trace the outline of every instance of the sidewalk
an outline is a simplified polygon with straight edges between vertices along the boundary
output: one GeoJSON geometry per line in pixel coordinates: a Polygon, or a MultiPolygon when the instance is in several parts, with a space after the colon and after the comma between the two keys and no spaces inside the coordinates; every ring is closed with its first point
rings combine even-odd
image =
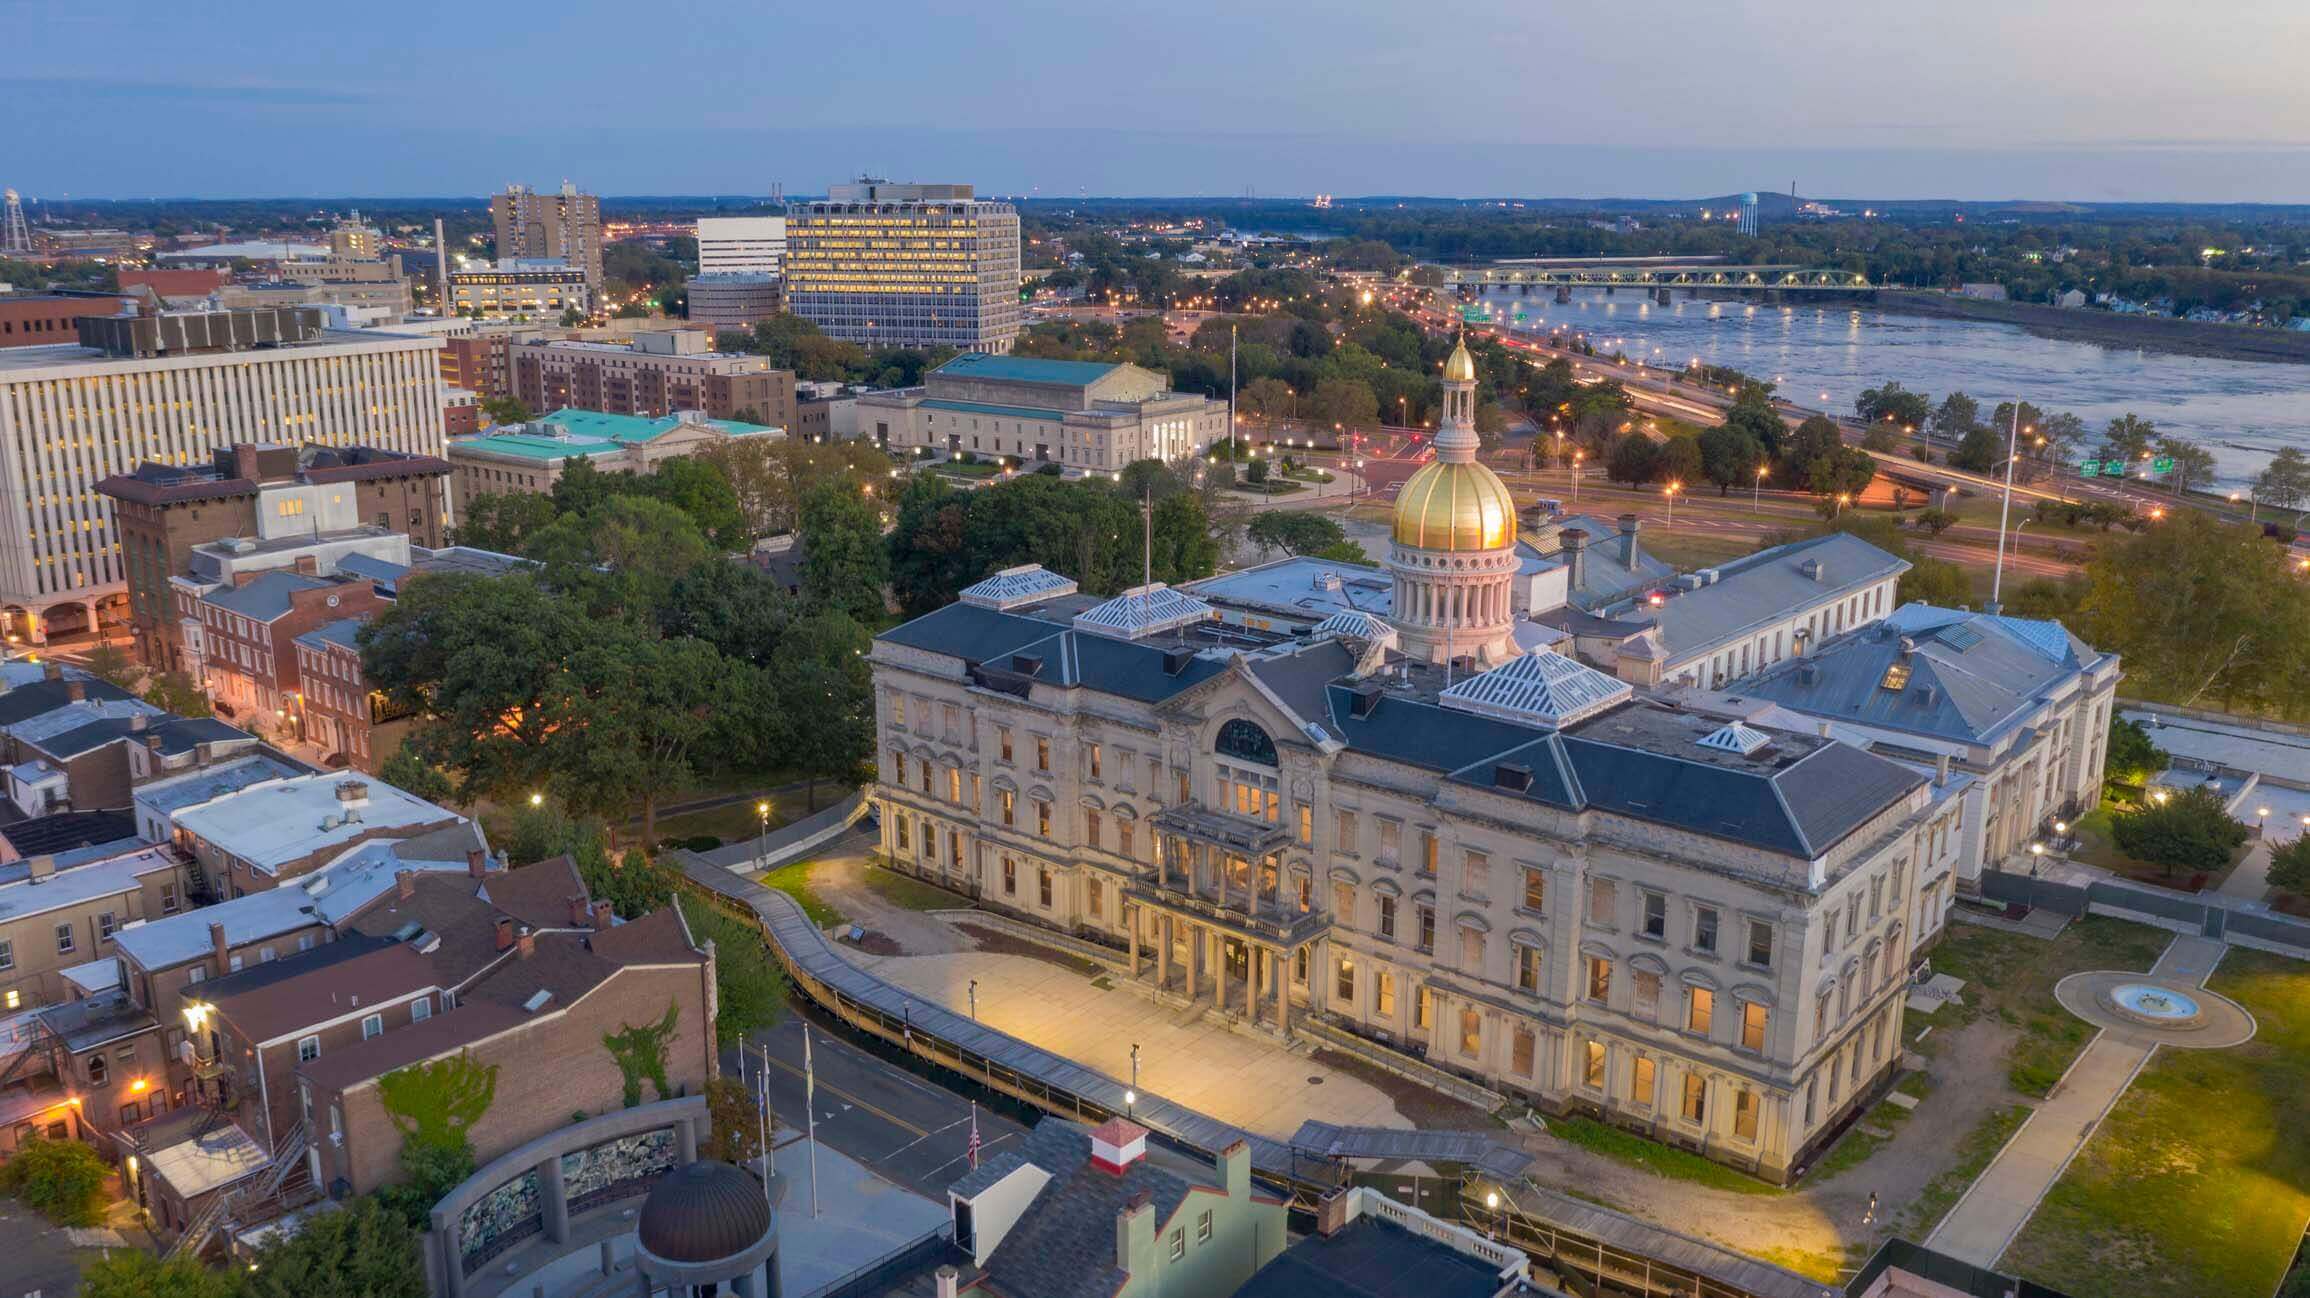
{"type": "MultiPolygon", "coordinates": [[[[2047,1101],[2040,1105],[1925,1242],[1931,1248],[1982,1267],[1993,1267],[2042,1199],[2157,1048],[2154,1040],[2106,1030],[2095,1036],[2047,1101]]],[[[2151,972],[2156,977],[2202,984],[2224,950],[2221,943],[2202,938],[2176,937],[2151,972]]]]}

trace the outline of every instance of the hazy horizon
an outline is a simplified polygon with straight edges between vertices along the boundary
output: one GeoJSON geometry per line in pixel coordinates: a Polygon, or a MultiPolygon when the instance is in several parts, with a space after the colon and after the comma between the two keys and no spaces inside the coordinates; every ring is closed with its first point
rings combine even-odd
{"type": "Polygon", "coordinates": [[[666,0],[646,9],[582,0],[482,27],[469,7],[419,2],[380,19],[372,12],[244,0],[228,15],[137,0],[94,11],[0,0],[16,49],[0,86],[14,121],[0,181],[38,199],[481,195],[513,181],[615,194],[814,192],[860,170],[1039,196],[1385,195],[1677,199],[1754,189],[1887,200],[2310,203],[2309,6],[2266,0],[2225,5],[2221,24],[2136,0],[1964,0],[1879,13],[1800,0],[1751,0],[1635,24],[1622,11],[1540,10],[1508,0],[1346,0],[1318,13],[1186,0],[1152,11],[1015,0],[995,12],[889,0],[868,14],[834,7],[785,12],[666,0]]]}

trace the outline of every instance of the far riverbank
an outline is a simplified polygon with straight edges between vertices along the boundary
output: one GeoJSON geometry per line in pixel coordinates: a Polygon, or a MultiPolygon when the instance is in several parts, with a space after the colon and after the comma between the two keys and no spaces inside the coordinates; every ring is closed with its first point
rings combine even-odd
{"type": "Polygon", "coordinates": [[[2217,359],[2310,365],[2310,332],[2198,322],[2165,317],[2117,314],[2095,309],[2064,309],[2042,304],[1962,298],[1947,294],[1906,291],[1882,291],[1873,304],[1880,310],[1939,318],[2010,324],[2041,337],[2083,342],[2111,349],[2147,351],[2217,359]]]}

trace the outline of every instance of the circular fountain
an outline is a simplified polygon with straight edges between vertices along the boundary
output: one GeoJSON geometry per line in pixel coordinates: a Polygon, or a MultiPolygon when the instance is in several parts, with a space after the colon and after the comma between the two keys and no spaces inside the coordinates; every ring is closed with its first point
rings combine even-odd
{"type": "Polygon", "coordinates": [[[2181,1028],[2195,1025],[2201,1017],[2201,1006],[2196,998],[2175,988],[2151,984],[2125,983],[2109,988],[2104,994],[2107,1005],[2123,1018],[2149,1026],[2167,1028],[2181,1028]]]}

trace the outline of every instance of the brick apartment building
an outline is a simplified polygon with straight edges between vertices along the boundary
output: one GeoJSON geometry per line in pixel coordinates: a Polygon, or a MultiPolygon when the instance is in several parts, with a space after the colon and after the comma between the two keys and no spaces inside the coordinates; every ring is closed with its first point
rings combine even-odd
{"type": "Polygon", "coordinates": [[[344,754],[346,762],[356,770],[373,771],[398,748],[408,734],[414,710],[369,687],[369,678],[361,671],[360,620],[341,617],[297,636],[297,679],[302,682],[305,737],[331,752],[344,754]]]}
{"type": "Polygon", "coordinates": [[[695,409],[714,419],[729,419],[784,428],[795,416],[795,379],[791,371],[772,369],[765,357],[711,351],[712,335],[705,330],[671,330],[634,335],[632,345],[555,340],[514,342],[509,348],[512,392],[531,411],[571,408],[654,417],[695,409]]]}
{"type": "Polygon", "coordinates": [[[295,568],[234,573],[234,585],[215,587],[197,595],[179,590],[188,623],[182,630],[186,666],[203,685],[219,713],[303,741],[309,738],[298,637],[335,621],[368,617],[391,604],[374,582],[347,574],[318,575],[317,559],[301,555],[295,568]]]}
{"type": "Polygon", "coordinates": [[[0,294],[0,348],[63,345],[78,342],[76,321],[83,316],[110,316],[121,312],[128,307],[129,299],[111,295],[42,294],[0,294]]]}
{"type": "Polygon", "coordinates": [[[450,467],[444,459],[363,446],[269,445],[242,443],[217,451],[210,463],[188,467],[146,461],[129,473],[104,478],[94,489],[111,499],[125,564],[130,616],[138,653],[145,663],[166,670],[186,670],[181,621],[189,612],[176,597],[174,579],[192,572],[208,584],[231,579],[213,565],[195,574],[195,550],[230,542],[232,570],[291,566],[298,551],[361,550],[361,538],[398,534],[419,545],[438,547],[451,523],[446,485],[450,467]]]}

